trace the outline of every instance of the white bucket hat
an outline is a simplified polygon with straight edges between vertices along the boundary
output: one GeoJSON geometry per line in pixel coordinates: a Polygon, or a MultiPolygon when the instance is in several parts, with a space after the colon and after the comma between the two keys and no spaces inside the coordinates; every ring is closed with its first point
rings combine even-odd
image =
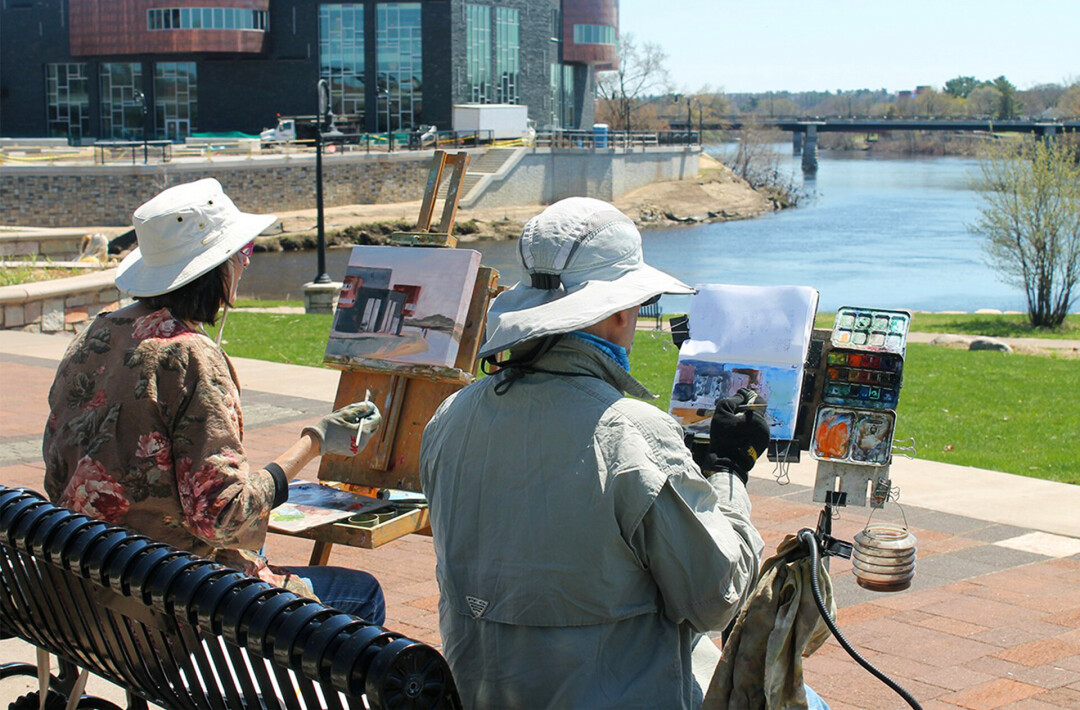
{"type": "Polygon", "coordinates": [[[138,208],[132,216],[138,245],[119,265],[115,281],[117,288],[133,296],[155,296],[173,291],[191,282],[224,262],[250,242],[276,220],[276,215],[242,213],[225,194],[217,179],[208,178],[168,188],[138,208]]]}
{"type": "Polygon", "coordinates": [[[691,294],[694,288],[643,262],[640,233],[631,219],[610,204],[593,198],[575,197],[562,200],[550,206],[524,226],[518,252],[531,283],[520,283],[499,295],[492,303],[487,313],[486,338],[477,356],[484,358],[533,339],[579,330],[599,322],[617,312],[643,303],[662,294],[691,294]]]}

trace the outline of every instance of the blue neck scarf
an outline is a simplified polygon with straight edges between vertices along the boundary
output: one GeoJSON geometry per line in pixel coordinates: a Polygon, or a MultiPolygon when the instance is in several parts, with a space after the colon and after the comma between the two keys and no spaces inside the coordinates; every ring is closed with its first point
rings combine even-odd
{"type": "Polygon", "coordinates": [[[613,360],[626,372],[630,372],[630,365],[628,357],[628,353],[626,349],[598,336],[582,331],[575,331],[567,334],[580,339],[594,346],[613,360]]]}

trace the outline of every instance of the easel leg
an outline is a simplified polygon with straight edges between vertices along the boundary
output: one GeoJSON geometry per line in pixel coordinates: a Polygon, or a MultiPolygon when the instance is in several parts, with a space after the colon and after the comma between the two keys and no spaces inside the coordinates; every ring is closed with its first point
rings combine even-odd
{"type": "Polygon", "coordinates": [[[325,566],[329,559],[333,543],[325,541],[316,541],[313,547],[309,563],[310,566],[325,566]]]}

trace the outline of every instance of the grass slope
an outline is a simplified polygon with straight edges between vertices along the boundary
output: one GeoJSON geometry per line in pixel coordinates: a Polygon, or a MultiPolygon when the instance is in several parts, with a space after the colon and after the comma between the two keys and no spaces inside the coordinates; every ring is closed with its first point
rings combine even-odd
{"type": "MultiPolygon", "coordinates": [[[[920,458],[1080,484],[1080,364],[1079,360],[981,351],[974,352],[912,343],[907,352],[904,384],[898,410],[897,439],[915,437],[920,458]]],[[[330,315],[283,314],[231,312],[224,336],[229,355],[320,367],[331,322],[330,315]]],[[[667,410],[678,353],[667,333],[639,330],[631,356],[632,373],[661,398],[655,404],[667,410]]],[[[1007,316],[934,316],[943,318],[935,327],[954,332],[1031,336],[1040,334],[1015,330],[1007,316]]],[[[936,325],[917,315],[913,328],[926,331],[936,325]]],[[[828,315],[823,327],[831,327],[832,319],[828,315]]]]}

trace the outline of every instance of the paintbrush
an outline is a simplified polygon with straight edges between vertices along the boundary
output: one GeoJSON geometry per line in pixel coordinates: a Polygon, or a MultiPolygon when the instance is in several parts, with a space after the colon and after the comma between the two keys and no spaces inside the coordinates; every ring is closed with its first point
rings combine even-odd
{"type": "MultiPolygon", "coordinates": [[[[358,429],[353,444],[353,449],[358,450],[363,432],[362,425],[359,424],[365,419],[373,415],[374,410],[372,410],[358,420],[358,429]]],[[[370,389],[365,389],[365,397],[363,401],[364,403],[370,402],[370,389]]]]}

